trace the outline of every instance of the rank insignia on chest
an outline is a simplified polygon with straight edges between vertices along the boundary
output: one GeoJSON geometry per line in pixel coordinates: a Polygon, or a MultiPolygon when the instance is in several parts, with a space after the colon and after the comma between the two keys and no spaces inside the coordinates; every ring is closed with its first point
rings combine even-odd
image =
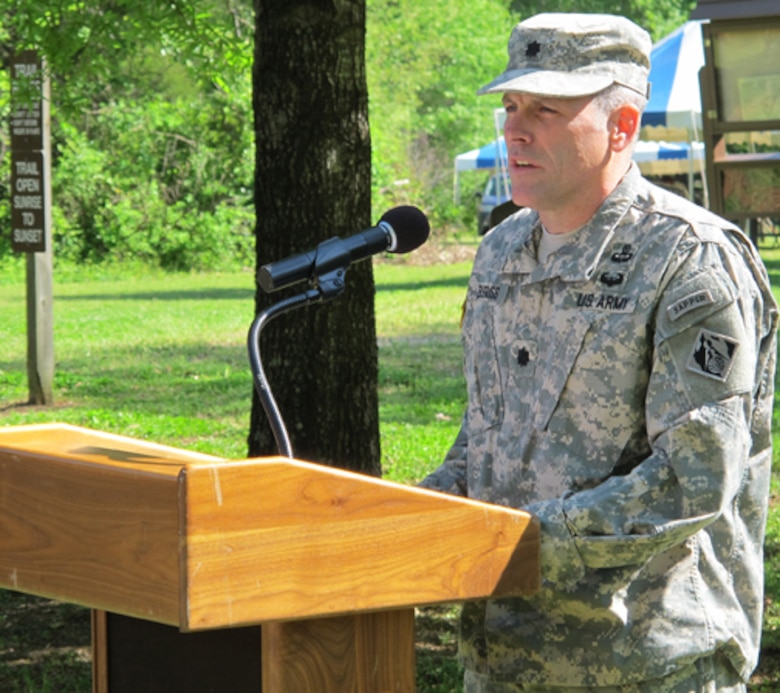
{"type": "Polygon", "coordinates": [[[534,372],[537,359],[537,345],[535,341],[531,340],[522,340],[511,346],[511,355],[512,359],[518,368],[517,373],[524,377],[532,376],[534,372]]]}

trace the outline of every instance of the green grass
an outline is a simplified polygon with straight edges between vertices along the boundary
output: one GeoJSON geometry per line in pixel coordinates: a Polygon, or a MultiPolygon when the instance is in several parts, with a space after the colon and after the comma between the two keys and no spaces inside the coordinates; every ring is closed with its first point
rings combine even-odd
{"type": "Polygon", "coordinates": [[[462,357],[459,334],[460,313],[469,271],[467,262],[450,265],[412,268],[402,265],[381,265],[376,268],[376,317],[380,359],[379,392],[383,476],[402,483],[415,483],[438,465],[457,434],[465,404],[465,387],[461,370],[462,357]]]}
{"type": "MultiPolygon", "coordinates": [[[[252,272],[202,275],[152,275],[113,280],[55,283],[54,322],[56,364],[53,408],[27,407],[25,296],[23,282],[0,287],[0,423],[4,425],[60,421],[175,445],[228,458],[245,457],[253,385],[246,355],[246,335],[252,319],[254,290],[252,272]]],[[[439,461],[456,432],[464,405],[458,325],[468,272],[468,263],[435,267],[413,267],[389,264],[377,266],[377,329],[380,348],[380,386],[383,464],[387,478],[412,484],[439,461]]]]}
{"type": "Polygon", "coordinates": [[[28,387],[25,366],[25,302],[23,285],[8,286],[0,288],[0,310],[5,318],[0,326],[0,409],[3,425],[57,420],[236,458],[245,456],[252,387],[245,347],[247,330],[252,318],[254,288],[251,273],[139,277],[123,280],[56,284],[54,302],[54,335],[56,362],[53,408],[27,407],[28,387]]]}
{"type": "MultiPolygon", "coordinates": [[[[766,530],[764,572],[765,576],[765,609],[763,626],[761,658],[758,671],[754,677],[755,685],[750,689],[767,693],[780,690],[780,426],[778,401],[780,397],[780,385],[776,376],[775,385],[775,404],[773,408],[773,472],[770,496],[770,506],[766,530]]],[[[767,269],[775,298],[780,302],[780,247],[762,248],[762,256],[767,269]]]]}
{"type": "MultiPolygon", "coordinates": [[[[5,274],[0,285],[0,425],[61,421],[161,442],[229,458],[245,457],[252,388],[246,352],[246,333],[252,318],[254,288],[252,272],[195,275],[163,275],[138,272],[114,278],[106,274],[68,272],[55,278],[55,404],[53,408],[27,407],[24,284],[17,266],[15,278],[5,274]]],[[[412,485],[438,465],[456,435],[465,403],[458,324],[469,268],[468,262],[420,267],[394,262],[376,266],[376,307],[380,365],[379,386],[382,463],[386,478],[412,485]]],[[[83,610],[0,590],[0,691],[84,691],[89,689],[89,664],[83,660],[89,644],[89,623],[83,610]],[[63,633],[75,634],[65,646],[63,633]]],[[[460,671],[453,658],[457,610],[442,607],[421,612],[418,619],[418,689],[423,693],[452,693],[460,689],[460,671]]],[[[750,691],[780,690],[780,481],[774,477],[766,544],[767,603],[761,664],[750,691]]],[[[774,286],[780,287],[780,248],[763,251],[774,286]]],[[[775,427],[775,469],[780,469],[780,426],[775,427]]]]}
{"type": "MultiPolygon", "coordinates": [[[[27,406],[25,289],[22,270],[17,265],[13,282],[7,272],[0,286],[0,426],[59,421],[173,445],[228,458],[245,457],[253,386],[246,353],[246,338],[254,307],[253,273],[249,272],[199,275],[167,275],[134,272],[119,279],[87,270],[82,278],[74,270],[55,276],[54,331],[56,362],[53,408],[27,406]]],[[[456,434],[464,402],[458,326],[469,266],[463,263],[438,267],[412,267],[397,263],[377,266],[377,325],[380,348],[380,408],[383,462],[386,478],[413,484],[438,464],[456,434]]],[[[83,609],[0,590],[0,691],[87,691],[90,685],[88,613],[83,609]]],[[[452,610],[440,609],[421,614],[420,625],[425,628],[425,647],[417,657],[422,691],[456,691],[461,673],[452,656],[456,623],[452,610]]]]}

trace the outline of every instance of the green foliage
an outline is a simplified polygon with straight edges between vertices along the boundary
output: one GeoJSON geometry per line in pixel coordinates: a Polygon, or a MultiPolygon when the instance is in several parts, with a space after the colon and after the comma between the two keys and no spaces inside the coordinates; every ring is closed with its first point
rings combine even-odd
{"type": "Polygon", "coordinates": [[[46,58],[55,82],[59,107],[69,112],[91,106],[95,97],[108,89],[121,87],[130,76],[121,68],[145,47],[154,46],[161,54],[171,57],[208,81],[248,69],[251,63],[251,51],[247,51],[253,30],[250,0],[172,0],[140,3],[133,0],[42,0],[36,3],[25,0],[0,0],[0,16],[4,17],[0,37],[4,67],[11,51],[32,48],[39,50],[46,58]]]}
{"type": "Polygon", "coordinates": [[[183,96],[171,101],[153,99],[143,102],[118,99],[81,120],[80,128],[61,121],[57,130],[58,156],[53,191],[58,223],[54,227],[55,253],[58,258],[95,262],[136,258],[169,269],[195,269],[239,262],[251,265],[254,245],[253,231],[254,211],[251,206],[252,167],[250,117],[245,105],[248,101],[248,88],[246,84],[240,97],[229,96],[219,91],[187,101],[183,96]]]}
{"type": "MultiPolygon", "coordinates": [[[[11,51],[34,46],[46,59],[52,80],[53,226],[55,260],[93,263],[131,259],[170,269],[194,269],[253,263],[254,250],[252,193],[254,170],[250,74],[252,39],[251,3],[247,0],[141,3],[94,0],[31,3],[18,0],[0,0],[4,19],[0,37],[0,57],[6,65],[11,51]]],[[[0,138],[7,143],[8,89],[0,82],[0,138]]],[[[0,196],[0,224],[6,227],[10,213],[6,195],[0,196]]],[[[11,251],[6,233],[0,241],[0,258],[11,251]]],[[[0,178],[0,193],[7,189],[9,171],[4,166],[0,178]]],[[[2,70],[2,80],[8,85],[8,72],[2,70]]]]}
{"type": "MultiPolygon", "coordinates": [[[[373,208],[382,209],[406,201],[421,205],[431,218],[434,231],[454,225],[475,228],[474,209],[468,189],[464,190],[462,207],[452,204],[453,157],[496,138],[493,110],[501,105],[498,97],[476,97],[476,90],[506,66],[506,45],[512,25],[524,18],[541,11],[607,12],[626,15],[645,27],[656,41],[686,20],[696,0],[557,0],[553,4],[547,0],[478,0],[453,2],[444,0],[368,0],[367,67],[374,162],[373,208]]],[[[485,176],[471,182],[478,188],[484,183],[485,176]]]]}
{"type": "Polygon", "coordinates": [[[478,98],[475,92],[485,77],[503,68],[506,62],[505,46],[512,17],[500,0],[477,0],[455,3],[442,0],[388,2],[384,0],[369,0],[367,27],[367,74],[369,86],[370,116],[374,161],[373,204],[376,209],[407,201],[422,205],[439,220],[454,221],[461,212],[452,206],[452,163],[454,155],[494,136],[492,114],[497,102],[478,98]]]}
{"type": "MultiPolygon", "coordinates": [[[[253,25],[251,0],[173,0],[163,3],[139,3],[128,0],[0,0],[0,60],[6,67],[12,48],[37,47],[47,58],[52,77],[54,221],[56,259],[92,262],[133,258],[180,270],[251,261],[253,218],[251,194],[254,163],[250,83],[253,25]]],[[[684,21],[696,0],[468,0],[367,0],[366,64],[369,87],[373,177],[372,200],[375,216],[394,204],[413,203],[426,209],[435,232],[475,228],[471,193],[484,184],[484,175],[464,179],[463,205],[452,202],[453,157],[495,137],[494,112],[499,99],[475,96],[477,88],[505,67],[507,37],[514,22],[537,11],[605,11],[626,14],[645,26],[657,39],[684,21]]],[[[0,71],[0,160],[7,161],[8,74],[0,71]]],[[[8,227],[8,170],[7,164],[0,169],[0,225],[8,227]]],[[[0,235],[0,259],[10,253],[8,233],[0,235]]]]}
{"type": "Polygon", "coordinates": [[[557,0],[553,4],[547,0],[512,0],[511,7],[521,19],[540,12],[580,12],[616,14],[625,16],[633,20],[649,32],[655,42],[669,33],[688,19],[690,13],[696,5],[696,0],[557,0]]]}

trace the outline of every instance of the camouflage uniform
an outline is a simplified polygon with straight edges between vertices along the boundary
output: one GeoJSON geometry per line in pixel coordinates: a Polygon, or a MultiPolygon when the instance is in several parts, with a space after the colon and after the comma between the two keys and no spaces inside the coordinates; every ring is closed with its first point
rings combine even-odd
{"type": "Polygon", "coordinates": [[[462,613],[460,654],[465,666],[494,680],[549,686],[612,687],[664,677],[718,651],[746,681],[757,662],[763,595],[762,549],[770,474],[776,311],[765,270],[751,244],[736,227],[679,197],[649,184],[634,166],[593,218],[543,265],[537,265],[535,248],[542,230],[536,212],[523,209],[487,234],[478,252],[469,285],[463,327],[468,407],[461,432],[442,466],[422,485],[532,512],[541,521],[543,588],[534,596],[467,603],[462,613]]]}

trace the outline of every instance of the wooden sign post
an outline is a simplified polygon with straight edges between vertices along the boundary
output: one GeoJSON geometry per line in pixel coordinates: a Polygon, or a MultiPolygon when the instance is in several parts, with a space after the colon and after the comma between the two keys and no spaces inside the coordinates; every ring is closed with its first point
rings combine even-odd
{"type": "Polygon", "coordinates": [[[24,51],[14,55],[12,63],[12,91],[14,95],[14,106],[10,119],[12,180],[11,210],[12,246],[15,251],[27,253],[27,369],[31,404],[52,404],[54,367],[52,290],[51,194],[50,93],[49,79],[45,74],[42,62],[35,51],[24,51]]]}

